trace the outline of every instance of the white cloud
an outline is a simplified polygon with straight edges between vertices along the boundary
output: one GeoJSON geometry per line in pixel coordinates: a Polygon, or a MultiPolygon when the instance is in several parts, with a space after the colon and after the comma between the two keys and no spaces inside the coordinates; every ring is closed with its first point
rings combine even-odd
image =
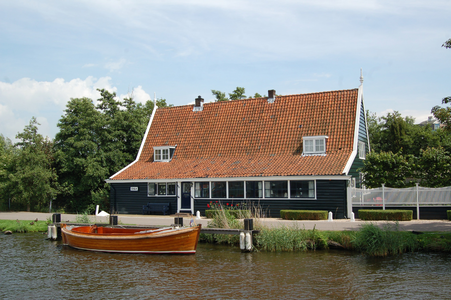
{"type": "Polygon", "coordinates": [[[109,70],[111,72],[119,71],[120,70],[127,64],[127,60],[122,58],[123,59],[121,59],[117,61],[112,61],[105,64],[105,68],[109,70]]]}
{"type": "Polygon", "coordinates": [[[132,92],[127,94],[123,94],[119,96],[119,99],[123,100],[125,98],[129,97],[133,97],[133,100],[138,103],[142,103],[145,104],[148,100],[152,100],[151,96],[146,92],[142,89],[142,86],[137,86],[139,87],[134,88],[132,92]]]}
{"type": "MultiPolygon", "coordinates": [[[[95,78],[90,76],[83,80],[79,78],[68,81],[58,78],[51,82],[45,81],[38,81],[28,78],[23,78],[11,83],[0,82],[0,124],[0,133],[7,137],[13,139],[17,133],[22,131],[24,127],[28,124],[32,116],[35,116],[40,124],[39,131],[42,135],[53,138],[57,131],[56,124],[63,113],[67,102],[72,98],[77,98],[86,97],[95,100],[101,97],[96,88],[103,88],[115,93],[117,88],[111,86],[111,78],[107,77],[95,78]]],[[[137,93],[141,98],[145,93],[140,86],[137,93]]]]}

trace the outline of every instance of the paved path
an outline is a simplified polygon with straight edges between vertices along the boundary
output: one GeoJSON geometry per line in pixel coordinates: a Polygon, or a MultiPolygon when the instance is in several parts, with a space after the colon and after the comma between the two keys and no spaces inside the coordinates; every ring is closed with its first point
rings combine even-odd
{"type": "MultiPolygon", "coordinates": [[[[266,218],[262,219],[254,219],[254,228],[260,224],[269,227],[280,227],[284,226],[291,227],[293,226],[302,229],[312,229],[337,231],[350,230],[358,230],[361,226],[368,222],[357,220],[353,222],[349,220],[317,221],[290,221],[272,218],[266,218]]],[[[118,220],[120,224],[140,225],[149,226],[153,225],[160,226],[168,226],[174,223],[174,215],[170,216],[146,215],[132,215],[118,214],[118,220]]],[[[446,220],[414,220],[399,222],[399,229],[405,231],[451,231],[451,222],[446,220]]],[[[53,218],[51,213],[17,212],[0,212],[0,220],[45,220],[53,218]]],[[[197,224],[202,224],[205,228],[210,220],[205,218],[198,219],[194,218],[184,217],[184,224],[188,225],[191,219],[197,224]]],[[[76,221],[77,214],[61,214],[61,222],[76,221]]],[[[90,219],[95,222],[109,222],[109,218],[90,215],[90,219]]],[[[387,221],[373,221],[372,223],[382,226],[386,225],[387,221]]],[[[388,223],[393,224],[393,222],[388,223]]]]}

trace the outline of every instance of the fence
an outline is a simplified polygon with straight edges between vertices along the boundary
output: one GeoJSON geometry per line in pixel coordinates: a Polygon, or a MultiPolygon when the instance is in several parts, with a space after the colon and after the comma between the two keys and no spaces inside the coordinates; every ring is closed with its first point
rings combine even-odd
{"type": "Polygon", "coordinates": [[[417,187],[405,188],[388,188],[383,185],[380,188],[368,189],[351,188],[352,196],[352,207],[365,206],[381,206],[384,211],[386,207],[395,206],[397,207],[402,206],[416,206],[417,210],[417,217],[419,220],[419,206],[451,206],[451,187],[433,188],[419,187],[417,183],[417,187]]]}

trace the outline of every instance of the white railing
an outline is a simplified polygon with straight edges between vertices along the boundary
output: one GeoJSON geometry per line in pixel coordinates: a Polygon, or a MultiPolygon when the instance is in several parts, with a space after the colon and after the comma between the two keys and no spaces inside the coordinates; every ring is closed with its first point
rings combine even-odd
{"type": "Polygon", "coordinates": [[[367,206],[380,206],[384,211],[386,207],[395,206],[416,206],[417,212],[417,219],[419,219],[419,206],[444,205],[451,205],[451,187],[435,188],[420,187],[417,183],[416,187],[406,188],[388,188],[383,185],[379,188],[369,189],[365,189],[351,188],[352,198],[352,207],[367,206]]]}
{"type": "Polygon", "coordinates": [[[451,205],[451,187],[433,188],[420,187],[417,185],[416,187],[406,188],[389,188],[383,186],[379,188],[369,189],[364,189],[352,188],[352,202],[353,206],[396,206],[429,205],[451,205]]]}

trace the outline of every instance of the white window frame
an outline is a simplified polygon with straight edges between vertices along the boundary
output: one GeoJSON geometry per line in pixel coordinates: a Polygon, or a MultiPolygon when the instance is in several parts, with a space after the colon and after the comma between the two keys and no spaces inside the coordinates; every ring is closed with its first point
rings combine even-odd
{"type": "Polygon", "coordinates": [[[361,159],[365,159],[366,157],[366,150],[365,143],[363,141],[359,141],[358,146],[359,154],[359,158],[361,159]]]}
{"type": "Polygon", "coordinates": [[[147,185],[147,196],[150,197],[176,197],[177,195],[177,189],[178,187],[176,182],[148,182],[147,185]],[[163,195],[161,195],[157,192],[159,192],[159,185],[160,185],[163,184],[165,185],[165,194],[163,195]],[[168,194],[168,186],[170,185],[174,185],[175,187],[175,193],[173,194],[168,194]],[[154,186],[153,194],[151,193],[150,192],[150,184],[153,184],[154,186]]]}
{"type": "Polygon", "coordinates": [[[153,147],[154,151],[154,162],[168,162],[172,160],[171,153],[171,149],[175,149],[175,146],[157,146],[153,147]]]}
{"type": "Polygon", "coordinates": [[[328,136],[311,136],[307,137],[303,137],[303,155],[325,155],[326,153],[326,139],[328,139],[328,136]],[[319,150],[316,148],[320,147],[322,142],[322,149],[319,150]]]}

